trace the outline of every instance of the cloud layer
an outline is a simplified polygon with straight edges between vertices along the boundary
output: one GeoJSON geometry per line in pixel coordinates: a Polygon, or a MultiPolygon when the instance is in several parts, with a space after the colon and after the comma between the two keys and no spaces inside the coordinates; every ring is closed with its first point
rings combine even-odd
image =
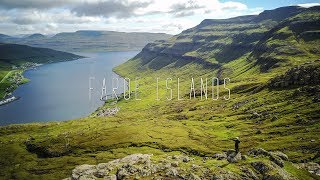
{"type": "Polygon", "coordinates": [[[181,32],[184,29],[189,28],[198,24],[204,19],[213,18],[225,18],[248,14],[256,14],[262,11],[264,8],[250,8],[245,4],[234,1],[221,2],[218,0],[132,0],[0,0],[0,25],[1,33],[13,34],[30,33],[35,32],[49,34],[65,31],[75,31],[81,29],[112,30],[121,31],[143,31],[162,32],[174,34],[181,32]]]}

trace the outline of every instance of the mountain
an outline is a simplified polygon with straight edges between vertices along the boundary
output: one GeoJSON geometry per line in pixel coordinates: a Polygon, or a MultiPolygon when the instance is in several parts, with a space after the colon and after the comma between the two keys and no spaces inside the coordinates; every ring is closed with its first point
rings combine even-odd
{"type": "MultiPolygon", "coordinates": [[[[148,131],[148,136],[155,142],[151,145],[163,149],[183,149],[189,153],[201,156],[211,157],[210,152],[215,151],[223,151],[232,144],[226,139],[238,136],[242,137],[241,146],[246,152],[253,148],[263,148],[269,151],[281,151],[287,154],[291,163],[320,163],[319,149],[320,139],[315,137],[320,137],[320,48],[320,6],[308,8],[296,7],[284,7],[273,10],[265,11],[258,15],[244,16],[222,20],[206,19],[198,25],[164,41],[156,41],[145,46],[142,51],[133,58],[113,70],[122,76],[131,79],[139,77],[139,101],[125,101],[118,106],[127,110],[120,115],[129,117],[133,121],[133,112],[140,111],[136,119],[149,119],[148,127],[157,128],[162,135],[156,135],[152,130],[148,131]],[[200,90],[205,88],[207,80],[208,91],[200,90]],[[225,81],[227,89],[223,88],[225,81]],[[154,88],[154,93],[150,92],[154,88]],[[160,102],[156,101],[159,97],[160,102]]],[[[229,180],[232,173],[241,174],[242,165],[237,165],[231,168],[222,168],[228,172],[224,178],[229,180]]],[[[300,175],[295,174],[296,179],[309,179],[300,175]]],[[[277,179],[289,179],[280,175],[277,179]]],[[[137,86],[133,84],[131,91],[137,86]]],[[[252,170],[253,164],[248,168],[252,170]]],[[[221,171],[217,169],[212,171],[221,171]]],[[[268,178],[264,176],[259,178],[268,178]]]]}
{"type": "Polygon", "coordinates": [[[42,39],[47,37],[39,33],[34,33],[36,34],[32,34],[26,37],[29,39],[42,39]]]}
{"type": "Polygon", "coordinates": [[[147,43],[152,42],[156,40],[163,40],[167,39],[172,36],[167,34],[161,33],[130,33],[110,31],[103,31],[81,30],[82,31],[71,32],[59,33],[51,37],[47,37],[41,34],[33,34],[29,36],[20,38],[10,39],[0,37],[0,42],[23,44],[32,46],[39,47],[51,48],[57,50],[73,52],[82,51],[120,51],[137,50],[141,50],[147,43]]]}
{"type": "Polygon", "coordinates": [[[80,56],[66,52],[58,51],[46,48],[38,48],[25,45],[12,44],[8,44],[0,43],[0,55],[1,53],[0,62],[1,64],[12,65],[18,65],[19,63],[26,62],[42,63],[55,62],[70,60],[72,60],[82,58],[82,56],[80,56]]]}
{"type": "MultiPolygon", "coordinates": [[[[6,179],[75,179],[233,179],[319,179],[320,163],[320,48],[320,7],[305,8],[297,7],[283,7],[273,10],[265,11],[258,15],[244,16],[221,20],[207,19],[196,26],[168,39],[150,43],[144,47],[138,55],[117,67],[113,71],[128,79],[130,90],[116,100],[109,100],[89,117],[62,122],[38,123],[0,127],[0,164],[4,166],[0,170],[0,176],[6,179]],[[235,152],[235,142],[239,142],[239,152],[235,152]]],[[[100,33],[86,32],[81,36],[100,37],[100,33]]],[[[79,33],[63,34],[64,37],[75,35],[79,33]]]]}
{"type": "Polygon", "coordinates": [[[0,40],[3,41],[10,41],[16,38],[3,34],[0,34],[0,40]]]}
{"type": "Polygon", "coordinates": [[[270,68],[277,66],[281,63],[290,63],[287,57],[296,55],[308,57],[310,54],[319,55],[319,49],[314,47],[314,43],[318,43],[319,39],[319,26],[318,19],[319,7],[306,8],[298,7],[284,7],[269,11],[265,11],[258,15],[254,16],[245,16],[222,20],[213,20],[207,19],[201,22],[198,26],[184,31],[180,34],[173,37],[166,41],[159,41],[150,43],[134,58],[139,64],[140,68],[144,67],[154,69],[160,69],[173,63],[177,66],[192,62],[201,64],[207,67],[211,67],[216,68],[220,67],[223,69],[222,65],[238,59],[248,54],[248,59],[256,60],[256,64],[261,66],[260,68],[266,71],[270,68]]]}
{"type": "Polygon", "coordinates": [[[3,39],[5,39],[12,38],[12,37],[4,34],[0,34],[0,38],[3,39]]]}

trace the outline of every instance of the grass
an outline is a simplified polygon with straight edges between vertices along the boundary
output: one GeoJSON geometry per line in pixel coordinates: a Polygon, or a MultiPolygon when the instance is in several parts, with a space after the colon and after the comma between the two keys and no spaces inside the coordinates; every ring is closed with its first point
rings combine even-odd
{"type": "MultiPolygon", "coordinates": [[[[299,179],[311,179],[315,177],[304,170],[297,169],[292,162],[309,161],[317,152],[320,146],[319,103],[311,101],[315,95],[304,91],[296,94],[300,87],[296,86],[274,89],[267,87],[271,78],[283,74],[291,68],[319,58],[319,54],[311,52],[310,48],[318,41],[305,42],[301,39],[292,42],[293,36],[298,37],[287,28],[281,28],[270,36],[289,34],[287,38],[280,40],[276,38],[259,42],[272,48],[272,44],[278,45],[293,42],[298,49],[303,49],[306,54],[295,56],[288,54],[274,54],[275,49],[260,53],[259,49],[240,53],[238,57],[230,61],[223,61],[216,58],[216,54],[224,52],[227,57],[231,51],[223,51],[223,48],[215,48],[216,42],[211,41],[200,48],[188,51],[186,55],[198,56],[221,65],[217,68],[208,68],[203,62],[191,61],[186,61],[182,58],[169,58],[162,54],[155,57],[145,53],[113,69],[119,74],[132,80],[130,87],[133,92],[135,85],[134,79],[138,77],[140,101],[134,99],[134,92],[130,100],[120,100],[116,105],[105,104],[104,108],[118,106],[121,110],[113,117],[89,117],[62,122],[38,123],[0,127],[0,176],[4,179],[60,179],[70,176],[71,171],[75,166],[83,164],[95,164],[108,161],[135,153],[143,153],[154,154],[154,161],[173,154],[187,154],[195,158],[196,163],[207,167],[213,172],[230,171],[238,174],[241,166],[251,167],[250,163],[256,160],[251,158],[236,164],[229,164],[225,161],[219,161],[212,159],[205,162],[201,159],[234,147],[231,138],[239,136],[241,140],[240,148],[242,153],[246,153],[249,149],[260,147],[270,151],[281,151],[287,154],[291,162],[285,164],[285,170],[299,179]],[[189,99],[190,85],[192,76],[194,78],[196,89],[200,89],[200,79],[217,77],[221,80],[228,76],[232,81],[226,86],[231,89],[231,100],[225,100],[221,97],[228,95],[223,86],[219,87],[221,99],[217,100],[201,100],[199,96],[194,99],[189,99]],[[270,68],[262,72],[263,64],[256,63],[263,57],[270,57],[279,61],[279,66],[270,68]],[[168,95],[165,81],[168,77],[173,79],[169,85],[173,91],[173,101],[165,100],[168,95]],[[161,78],[158,85],[160,101],[156,101],[156,78],[161,78]],[[179,93],[184,100],[177,100],[178,88],[177,81],[179,77],[179,93]],[[260,114],[259,118],[254,116],[254,112],[260,114]],[[307,123],[302,124],[298,122],[302,119],[307,123]]],[[[212,33],[204,30],[197,32],[195,28],[185,39],[181,38],[179,42],[192,43],[192,35],[198,33],[204,36],[217,35],[228,44],[233,43],[226,35],[240,32],[223,32],[223,26],[219,25],[212,33]]],[[[247,28],[247,35],[256,32],[266,32],[267,24],[261,24],[266,28],[253,30],[251,24],[243,24],[238,28],[247,28]]],[[[176,36],[165,43],[158,43],[153,47],[163,47],[172,48],[178,37],[176,36]]],[[[249,39],[250,43],[257,44],[255,40],[249,39]]],[[[258,159],[267,163],[267,159],[258,159]]],[[[209,90],[209,97],[213,94],[209,90]]],[[[315,162],[320,162],[318,157],[315,162]]],[[[208,89],[212,88],[210,84],[208,89]]]]}
{"type": "MultiPolygon", "coordinates": [[[[2,176],[7,177],[54,178],[63,178],[69,176],[72,169],[77,165],[88,163],[93,164],[107,161],[134,153],[150,153],[164,156],[172,152],[189,154],[196,157],[207,156],[212,156],[214,153],[233,148],[233,143],[230,139],[236,136],[241,136],[241,148],[243,152],[255,147],[260,147],[270,150],[279,150],[287,153],[292,161],[298,161],[312,157],[319,146],[319,123],[302,126],[295,122],[295,107],[303,107],[304,111],[299,111],[300,115],[306,118],[313,116],[319,111],[319,107],[307,101],[303,101],[299,99],[306,99],[307,95],[292,100],[293,89],[274,91],[264,89],[256,94],[232,92],[232,99],[228,101],[222,99],[217,101],[196,99],[180,101],[175,100],[171,101],[165,100],[165,81],[159,82],[161,101],[155,101],[155,91],[150,91],[155,88],[155,77],[162,75],[162,81],[166,75],[170,78],[169,69],[151,73],[153,74],[140,79],[141,101],[131,100],[122,100],[115,105],[122,109],[116,116],[95,118],[91,117],[63,122],[41,124],[13,125],[0,128],[2,149],[1,153],[2,176]],[[28,152],[24,143],[31,135],[35,140],[30,142],[37,147],[44,147],[49,152],[68,153],[59,157],[45,158],[38,158],[36,154],[28,152]],[[277,115],[278,119],[272,122],[272,117],[252,119],[250,111],[261,112],[265,111],[277,115]],[[250,101],[236,110],[231,109],[234,104],[246,100],[250,101]],[[180,115],[185,115],[186,119],[178,119],[180,115]],[[256,134],[257,130],[261,130],[262,134],[256,134]],[[315,139],[315,143],[310,143],[310,139],[315,139]],[[66,147],[66,138],[70,144],[66,147]],[[197,110],[189,110],[194,106],[197,110]]],[[[196,64],[190,64],[174,73],[184,75],[184,70],[200,67],[196,64]]],[[[187,81],[181,81],[181,90],[185,89],[186,94],[189,86],[188,78],[181,76],[187,81]]],[[[207,75],[205,71],[199,69],[194,77],[207,75]]],[[[225,167],[231,171],[237,172],[235,165],[229,165],[225,167]]],[[[209,166],[216,167],[217,163],[213,160],[205,163],[209,166]]],[[[264,78],[258,78],[258,82],[267,82],[264,78]]],[[[236,83],[229,86],[234,87],[244,83],[236,83]]],[[[300,171],[293,171],[298,173],[300,177],[300,171]]]]}

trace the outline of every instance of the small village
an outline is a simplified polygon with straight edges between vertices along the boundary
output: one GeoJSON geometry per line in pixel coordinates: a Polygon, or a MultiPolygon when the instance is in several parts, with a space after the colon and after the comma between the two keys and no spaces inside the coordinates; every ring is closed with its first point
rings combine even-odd
{"type": "Polygon", "coordinates": [[[2,80],[2,82],[5,81],[10,84],[10,86],[6,88],[6,90],[5,94],[1,100],[0,101],[0,106],[14,101],[20,98],[12,95],[12,93],[19,85],[23,83],[24,76],[23,78],[22,72],[28,69],[31,69],[36,68],[36,67],[41,65],[41,64],[29,62],[28,62],[18,66],[12,66],[12,70],[15,72],[12,72],[9,76],[2,80]],[[21,70],[22,71],[17,71],[17,70],[21,70]]]}

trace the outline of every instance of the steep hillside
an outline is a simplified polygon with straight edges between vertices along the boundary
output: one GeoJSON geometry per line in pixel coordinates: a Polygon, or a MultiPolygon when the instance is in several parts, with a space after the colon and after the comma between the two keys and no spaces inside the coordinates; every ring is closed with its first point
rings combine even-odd
{"type": "Polygon", "coordinates": [[[119,51],[140,50],[148,43],[157,40],[163,40],[167,39],[172,36],[167,34],[161,33],[130,33],[110,31],[98,31],[82,30],[80,31],[64,33],[59,33],[52,37],[47,37],[43,35],[39,34],[34,34],[26,37],[20,38],[16,38],[0,37],[0,42],[5,42],[21,44],[29,45],[37,47],[41,47],[50,48],[57,50],[72,52],[85,51],[119,51]]]}
{"type": "Polygon", "coordinates": [[[266,11],[257,16],[246,16],[222,20],[205,20],[195,27],[184,31],[180,34],[173,37],[166,41],[159,41],[148,44],[132,61],[138,62],[137,67],[143,67],[157,70],[172,64],[176,67],[180,67],[191,62],[200,64],[208,68],[215,69],[219,68],[223,70],[228,67],[227,63],[243,58],[247,58],[247,62],[242,62],[244,65],[253,62],[255,66],[259,66],[262,72],[266,72],[271,68],[275,68],[285,64],[290,66],[294,64],[299,64],[298,59],[315,59],[319,54],[319,48],[315,45],[319,44],[319,7],[315,7],[307,9],[299,7],[286,7],[270,11],[266,11]]]}
{"type": "Polygon", "coordinates": [[[195,27],[184,31],[166,41],[159,41],[149,44],[134,58],[115,68],[115,71],[125,77],[131,78],[140,77],[139,83],[142,87],[139,96],[149,100],[141,105],[138,109],[151,109],[158,112],[155,119],[165,119],[182,122],[186,127],[190,123],[194,125],[204,123],[199,129],[198,136],[189,137],[194,140],[201,141],[206,137],[213,137],[205,144],[215,150],[224,145],[223,137],[228,137],[232,134],[238,135],[245,139],[244,148],[261,147],[271,150],[285,151],[293,161],[319,161],[318,151],[320,132],[320,108],[319,104],[320,90],[319,78],[320,54],[320,40],[319,36],[320,28],[320,7],[305,8],[297,7],[285,7],[264,12],[256,16],[245,16],[222,20],[205,20],[195,27]],[[211,79],[218,76],[220,85],[224,78],[230,78],[231,99],[223,100],[228,94],[221,84],[219,94],[220,99],[216,101],[211,99],[213,95],[217,96],[217,89],[213,89],[211,79]],[[208,78],[208,100],[203,100],[205,92],[201,92],[201,78],[208,78]],[[158,93],[161,101],[158,105],[150,105],[157,95],[148,92],[156,87],[160,89],[158,93]],[[166,101],[171,90],[166,90],[166,78],[172,78],[169,85],[173,90],[173,100],[166,101]],[[196,89],[195,100],[193,93],[189,94],[193,77],[196,89]],[[217,124],[224,123],[221,127],[212,128],[213,124],[217,124]],[[184,101],[178,101],[179,91],[184,101]],[[156,82],[156,78],[160,78],[158,86],[156,82]]]}

